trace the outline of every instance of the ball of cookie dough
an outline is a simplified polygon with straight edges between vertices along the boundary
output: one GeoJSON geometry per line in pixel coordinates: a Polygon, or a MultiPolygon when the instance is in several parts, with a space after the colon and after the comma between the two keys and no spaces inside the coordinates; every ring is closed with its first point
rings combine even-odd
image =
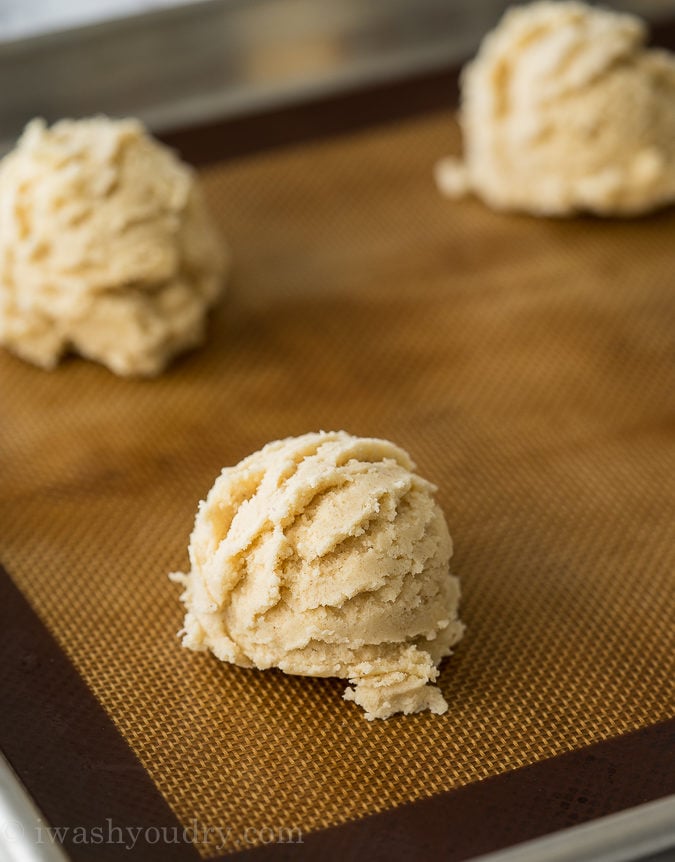
{"type": "Polygon", "coordinates": [[[435,682],[440,662],[464,631],[458,619],[459,580],[448,572],[453,547],[443,513],[433,497],[435,487],[414,473],[414,466],[406,452],[385,440],[354,437],[344,432],[318,433],[272,442],[234,467],[224,469],[198,511],[189,547],[191,572],[171,575],[186,586],[182,598],[187,610],[183,632],[184,647],[213,652],[219,659],[245,667],[278,668],[289,674],[347,678],[350,684],[344,696],[362,706],[368,719],[427,710],[443,714],[448,706],[435,682]]]}
{"type": "Polygon", "coordinates": [[[173,355],[202,342],[206,312],[221,293],[226,262],[225,248],[209,217],[192,170],[166,148],[150,137],[138,121],[101,118],[59,122],[49,128],[39,119],[28,125],[16,148],[0,162],[0,343],[32,363],[51,370],[65,352],[73,351],[104,364],[119,375],[154,375],[161,371],[173,355]]]}
{"type": "Polygon", "coordinates": [[[452,197],[473,191],[496,209],[527,211],[539,215],[563,216],[583,211],[609,216],[639,214],[675,201],[675,56],[664,51],[645,49],[646,28],[640,19],[574,2],[541,2],[508,10],[498,27],[484,39],[476,59],[463,71],[460,119],[464,138],[465,160],[446,159],[438,164],[436,174],[440,189],[452,197]]]}

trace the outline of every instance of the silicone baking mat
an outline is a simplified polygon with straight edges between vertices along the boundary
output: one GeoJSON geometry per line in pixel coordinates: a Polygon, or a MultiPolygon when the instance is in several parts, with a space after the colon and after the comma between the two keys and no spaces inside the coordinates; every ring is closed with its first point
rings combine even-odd
{"type": "MultiPolygon", "coordinates": [[[[208,858],[258,847],[261,857],[428,858],[437,851],[457,860],[674,791],[668,760],[673,733],[673,583],[675,568],[675,259],[673,210],[639,220],[544,220],[492,213],[478,201],[449,202],[438,195],[431,178],[434,162],[461,145],[450,109],[205,163],[199,171],[211,207],[234,256],[227,297],[212,318],[207,343],[154,381],[125,380],[76,358],[49,374],[0,354],[1,444],[0,557],[9,575],[3,580],[3,700],[0,743],[52,825],[68,827],[65,844],[75,858],[116,858],[124,851],[116,833],[93,848],[95,826],[144,827],[131,851],[143,858],[208,858]],[[187,543],[197,505],[221,470],[273,439],[319,429],[390,438],[410,451],[422,475],[435,481],[457,547],[451,570],[461,577],[466,635],[439,677],[450,711],[369,723],[342,695],[345,683],[240,669],[179,647],[182,607],[166,573],[187,567],[187,543]],[[186,834],[175,842],[150,830],[179,826],[186,834]]],[[[304,109],[304,128],[313,131],[311,107],[304,109]]]]}

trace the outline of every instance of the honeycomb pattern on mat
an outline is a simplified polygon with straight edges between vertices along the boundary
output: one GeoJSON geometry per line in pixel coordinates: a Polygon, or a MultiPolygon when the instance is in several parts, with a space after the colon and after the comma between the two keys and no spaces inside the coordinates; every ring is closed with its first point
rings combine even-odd
{"type": "MultiPolygon", "coordinates": [[[[447,116],[435,116],[219,165],[203,171],[207,194],[235,254],[233,288],[212,324],[209,343],[156,381],[128,382],[77,359],[50,375],[0,355],[0,397],[3,403],[0,556],[184,823],[230,827],[232,850],[246,827],[325,827],[502,772],[672,716],[675,523],[673,211],[642,221],[543,221],[494,215],[477,203],[448,204],[435,193],[430,169],[453,135],[447,116]],[[439,679],[451,710],[441,718],[427,714],[371,723],[341,697],[343,683],[242,670],[178,648],[181,605],[165,573],[183,566],[196,504],[220,471],[271,439],[321,428],[391,438],[412,452],[421,474],[435,479],[457,548],[452,569],[463,578],[465,637],[439,679]]],[[[205,857],[219,853],[213,844],[198,848],[205,857]]]]}

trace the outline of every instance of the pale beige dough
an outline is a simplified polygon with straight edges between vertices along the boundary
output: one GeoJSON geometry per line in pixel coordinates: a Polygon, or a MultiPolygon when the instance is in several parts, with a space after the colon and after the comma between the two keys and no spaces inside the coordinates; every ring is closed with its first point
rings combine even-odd
{"type": "Polygon", "coordinates": [[[0,162],[0,343],[24,358],[49,370],[70,350],[103,363],[119,375],[154,375],[161,371],[174,354],[202,342],[206,312],[222,291],[226,262],[224,246],[210,219],[192,170],[167,149],[149,136],[138,121],[97,118],[78,121],[64,120],[49,128],[39,119],[30,123],[14,150],[0,162]]]}
{"type": "Polygon", "coordinates": [[[189,547],[191,572],[171,576],[186,586],[182,598],[187,610],[182,643],[192,650],[211,650],[219,659],[245,667],[278,668],[289,674],[342,677],[351,682],[344,696],[362,706],[368,719],[421,711],[446,712],[447,704],[435,682],[440,661],[462,636],[463,626],[458,620],[459,580],[448,572],[453,547],[443,514],[433,497],[434,486],[413,473],[414,466],[406,452],[384,440],[354,437],[344,432],[318,433],[272,442],[234,467],[224,469],[206,498],[200,503],[189,547]]]}
{"type": "Polygon", "coordinates": [[[646,29],[641,19],[575,2],[541,2],[508,10],[497,28],[485,38],[474,61],[464,69],[461,84],[461,123],[464,140],[465,160],[445,159],[436,166],[438,187],[452,198],[473,191],[496,209],[527,211],[535,214],[561,216],[586,211],[608,216],[640,214],[675,201],[675,56],[664,51],[645,49],[646,29]]]}

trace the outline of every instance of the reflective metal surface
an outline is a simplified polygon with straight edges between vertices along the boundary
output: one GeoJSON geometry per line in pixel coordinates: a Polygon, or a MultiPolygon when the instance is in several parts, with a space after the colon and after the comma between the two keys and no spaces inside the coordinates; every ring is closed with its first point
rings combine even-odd
{"type": "MultiPolygon", "coordinates": [[[[181,7],[156,9],[124,18],[18,39],[4,39],[0,29],[0,74],[4,83],[0,104],[0,150],[9,147],[28,120],[39,115],[51,121],[64,116],[83,116],[98,113],[138,116],[158,131],[299,100],[363,84],[450,66],[471,56],[483,34],[493,26],[509,3],[503,0],[398,0],[369,4],[350,0],[195,0],[181,7]]],[[[675,0],[614,0],[615,8],[632,9],[655,18],[675,12],[675,0]]]]}
{"type": "Polygon", "coordinates": [[[0,753],[0,862],[66,862],[66,857],[60,845],[51,838],[47,824],[21,784],[5,758],[0,753]]]}
{"type": "Polygon", "coordinates": [[[474,862],[652,862],[664,862],[675,859],[675,795],[635,808],[504,850],[477,858],[474,862]]]}

